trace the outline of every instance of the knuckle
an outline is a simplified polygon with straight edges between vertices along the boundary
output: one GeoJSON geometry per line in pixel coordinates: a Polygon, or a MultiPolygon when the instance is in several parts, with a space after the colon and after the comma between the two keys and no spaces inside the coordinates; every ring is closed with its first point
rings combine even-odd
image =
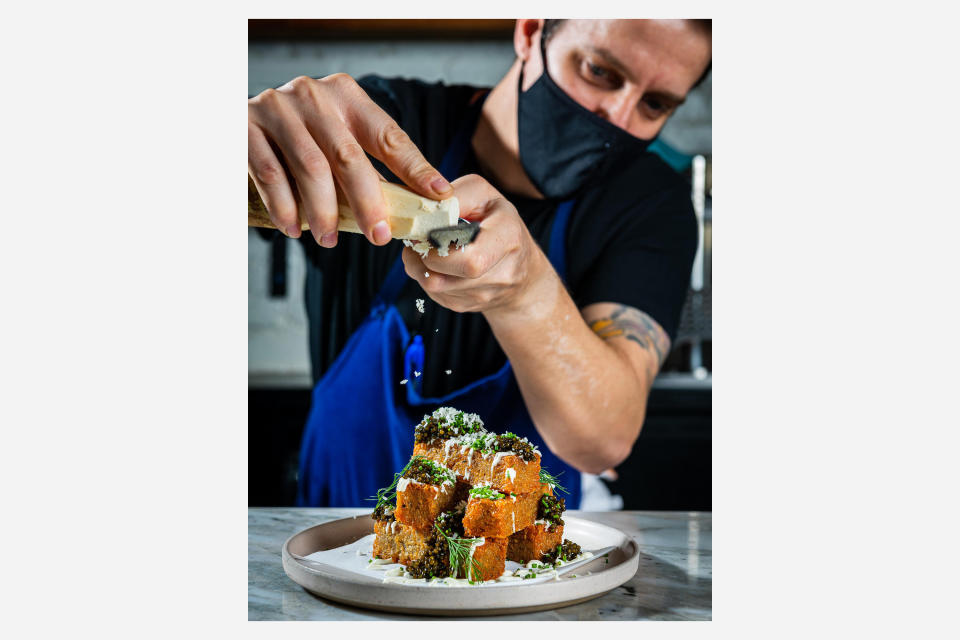
{"type": "Polygon", "coordinates": [[[274,186],[280,184],[286,180],[285,172],[279,165],[272,162],[264,162],[253,165],[254,174],[260,183],[267,186],[274,186]]]}
{"type": "Polygon", "coordinates": [[[337,164],[343,167],[353,167],[365,160],[365,153],[360,145],[355,141],[350,141],[339,144],[335,149],[335,155],[337,164]]]}
{"type": "Polygon", "coordinates": [[[302,153],[299,157],[299,161],[306,177],[311,180],[317,181],[322,179],[329,174],[329,166],[325,156],[319,149],[312,149],[302,153]]]}
{"type": "Polygon", "coordinates": [[[313,84],[314,80],[308,76],[304,75],[300,75],[289,82],[290,86],[295,90],[303,90],[310,87],[313,84]]]}
{"type": "Polygon", "coordinates": [[[273,88],[268,88],[250,100],[249,102],[255,105],[262,104],[267,105],[276,104],[280,96],[279,92],[273,88]]]}
{"type": "Polygon", "coordinates": [[[463,268],[465,276],[469,278],[478,278],[486,272],[486,259],[480,254],[475,254],[477,255],[468,256],[464,262],[463,268]]]}
{"type": "Polygon", "coordinates": [[[313,79],[306,76],[299,76],[289,83],[292,92],[299,98],[306,99],[312,98],[314,94],[314,83],[313,79]]]}
{"type": "Polygon", "coordinates": [[[297,222],[297,212],[296,207],[286,204],[276,203],[269,212],[271,218],[276,226],[281,229],[285,229],[291,224],[297,222]]]}
{"type": "Polygon", "coordinates": [[[379,132],[378,141],[380,147],[389,154],[398,154],[409,149],[411,143],[408,135],[395,123],[391,123],[385,127],[379,132]]]}
{"type": "Polygon", "coordinates": [[[327,76],[323,79],[324,83],[341,90],[351,90],[357,85],[355,80],[349,75],[345,73],[335,73],[327,76]]]}

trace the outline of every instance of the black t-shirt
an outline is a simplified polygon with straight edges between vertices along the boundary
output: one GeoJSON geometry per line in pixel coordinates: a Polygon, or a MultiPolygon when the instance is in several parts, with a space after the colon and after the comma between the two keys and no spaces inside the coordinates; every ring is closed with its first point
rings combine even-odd
{"type": "MultiPolygon", "coordinates": [[[[590,185],[576,197],[566,233],[567,271],[565,284],[579,309],[596,302],[622,303],[640,309],[656,320],[673,339],[689,282],[697,241],[697,229],[687,181],[654,155],[646,152],[603,183],[590,185]]],[[[305,232],[302,243],[307,257],[305,300],[309,324],[310,355],[315,383],[334,361],[349,337],[369,313],[372,301],[404,245],[395,240],[380,248],[371,244],[361,234],[341,233],[335,249],[322,248],[305,232]]],[[[433,302],[416,281],[409,279],[396,303],[409,331],[423,335],[425,354],[422,394],[426,397],[443,396],[499,369],[507,359],[481,313],[455,313],[433,302]],[[421,315],[414,306],[417,298],[425,299],[425,312],[421,315]]],[[[398,122],[432,165],[438,167],[478,88],[369,76],[359,81],[370,97],[398,122]]],[[[532,235],[546,253],[557,201],[530,199],[504,193],[517,209],[532,235]]],[[[471,152],[461,173],[482,173],[471,152]]],[[[400,181],[375,159],[374,166],[391,182],[400,181]]]]}

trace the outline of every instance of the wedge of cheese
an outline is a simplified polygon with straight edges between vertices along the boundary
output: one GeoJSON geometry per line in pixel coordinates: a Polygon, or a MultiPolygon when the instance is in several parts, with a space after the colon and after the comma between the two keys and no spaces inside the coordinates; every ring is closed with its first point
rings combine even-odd
{"type": "MultiPolygon", "coordinates": [[[[423,197],[400,185],[382,182],[381,186],[389,213],[387,221],[391,229],[392,238],[425,241],[429,232],[438,228],[456,226],[459,218],[459,203],[456,197],[438,201],[423,197]]],[[[248,174],[248,226],[268,228],[277,228],[271,220],[253,181],[248,174]]],[[[338,231],[362,233],[357,223],[355,215],[343,196],[338,193],[338,231]]],[[[305,231],[309,229],[309,225],[301,213],[301,229],[305,231]]]]}

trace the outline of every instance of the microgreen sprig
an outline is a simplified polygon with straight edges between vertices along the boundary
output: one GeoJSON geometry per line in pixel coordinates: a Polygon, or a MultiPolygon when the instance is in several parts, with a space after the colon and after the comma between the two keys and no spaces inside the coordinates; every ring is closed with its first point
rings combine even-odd
{"type": "Polygon", "coordinates": [[[456,578],[459,574],[461,568],[464,568],[464,572],[468,580],[473,583],[472,576],[478,574],[480,568],[477,560],[469,554],[473,544],[483,542],[483,538],[456,538],[452,537],[446,533],[438,526],[434,524],[435,528],[445,540],[448,546],[448,556],[452,577],[456,578]],[[469,570],[467,570],[467,562],[469,559],[470,565],[469,570]]]}
{"type": "Polygon", "coordinates": [[[396,488],[399,480],[406,472],[417,457],[413,457],[399,473],[395,473],[392,483],[387,487],[378,490],[376,496],[369,497],[367,500],[376,500],[375,510],[383,504],[390,505],[396,500],[396,488]]]}
{"type": "Polygon", "coordinates": [[[539,474],[540,482],[545,484],[549,484],[556,489],[564,493],[569,495],[569,491],[561,485],[560,485],[557,477],[565,472],[561,471],[556,477],[541,467],[539,474]]]}

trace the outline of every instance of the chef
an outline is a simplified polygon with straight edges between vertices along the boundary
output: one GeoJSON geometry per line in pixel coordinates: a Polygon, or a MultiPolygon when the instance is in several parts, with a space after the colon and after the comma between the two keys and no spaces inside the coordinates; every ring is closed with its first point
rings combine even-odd
{"type": "Polygon", "coordinates": [[[406,464],[413,449],[413,426],[440,405],[480,414],[490,432],[516,432],[540,447],[542,465],[567,488],[567,508],[579,506],[579,471],[598,473],[624,461],[641,431],[650,387],[670,347],[687,289],[698,236],[687,183],[647,149],[684,97],[709,72],[712,28],[706,20],[517,20],[514,34],[515,62],[493,89],[369,76],[358,81],[341,73],[318,79],[301,77],[249,99],[248,170],[276,226],[292,238],[301,237],[298,212],[309,222],[310,232],[301,235],[308,260],[305,295],[315,387],[301,448],[297,503],[306,506],[362,506],[406,464]],[[461,216],[479,223],[481,231],[473,243],[442,258],[434,251],[424,257],[391,237],[380,180],[401,183],[431,199],[459,198],[461,216]],[[355,213],[363,234],[337,234],[337,187],[355,213]]]}

